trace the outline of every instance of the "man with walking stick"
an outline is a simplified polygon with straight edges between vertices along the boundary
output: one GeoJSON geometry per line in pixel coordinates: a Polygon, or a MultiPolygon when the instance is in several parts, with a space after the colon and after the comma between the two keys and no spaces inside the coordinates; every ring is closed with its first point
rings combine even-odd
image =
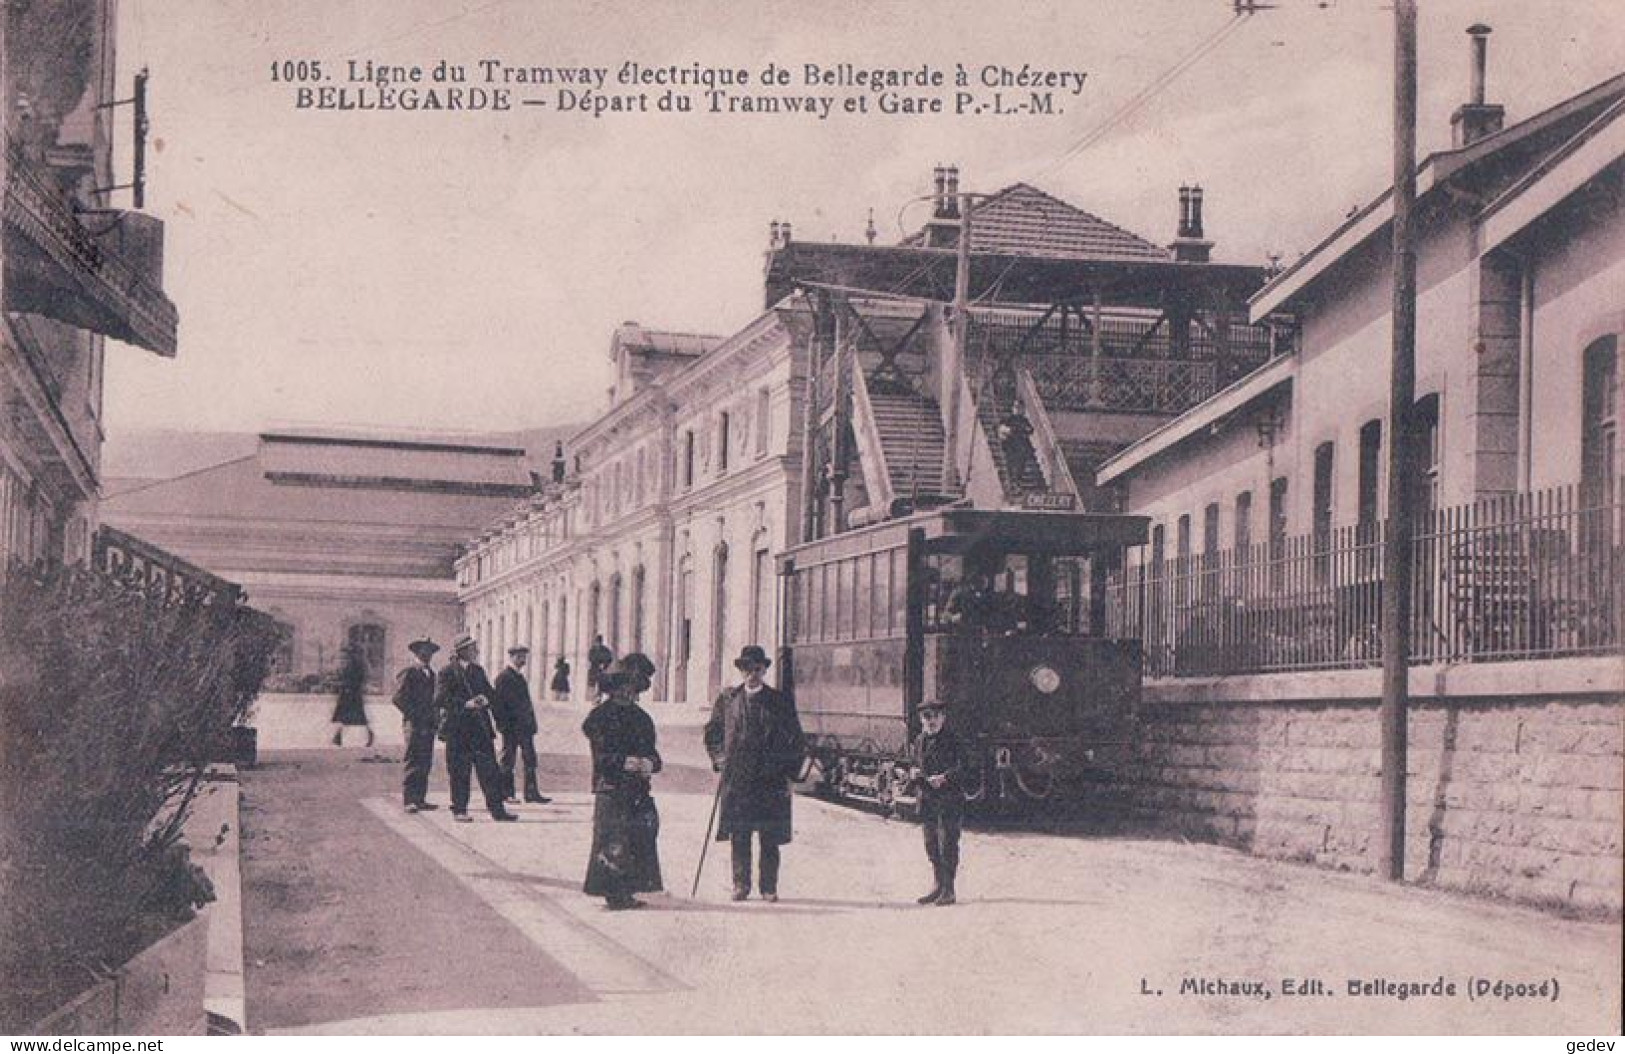
{"type": "Polygon", "coordinates": [[[717,841],[731,843],[733,900],[747,900],[752,888],[751,835],[755,833],[759,846],[758,887],[764,900],[776,902],[781,846],[792,841],[790,782],[799,774],[805,754],[805,741],[792,699],[765,683],[763,676],[771,663],[761,645],[747,645],[734,664],[743,673],[743,683],[719,694],[703,736],[714,770],[721,774],[714,811],[717,841]]]}

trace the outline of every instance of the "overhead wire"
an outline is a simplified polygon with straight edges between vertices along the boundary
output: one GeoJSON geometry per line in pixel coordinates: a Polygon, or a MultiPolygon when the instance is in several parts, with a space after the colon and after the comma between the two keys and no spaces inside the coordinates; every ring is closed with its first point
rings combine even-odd
{"type": "Polygon", "coordinates": [[[1189,52],[1082,136],[1051,163],[1035,172],[1035,176],[1045,175],[1064,165],[1103,139],[1136,115],[1183,74],[1220,45],[1256,12],[1241,8],[1223,25],[1204,39],[1189,52]]]}

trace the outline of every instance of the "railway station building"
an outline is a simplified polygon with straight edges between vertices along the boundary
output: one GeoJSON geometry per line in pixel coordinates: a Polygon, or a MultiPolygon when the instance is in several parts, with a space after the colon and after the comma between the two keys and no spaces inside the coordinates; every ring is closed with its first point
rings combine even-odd
{"type": "Polygon", "coordinates": [[[351,430],[282,428],[260,434],[254,452],[169,479],[146,481],[109,495],[101,507],[105,524],[122,534],[134,535],[241,585],[250,604],[276,619],[287,631],[268,691],[322,691],[324,678],[337,670],[344,645],[358,646],[367,666],[370,691],[385,691],[393,672],[408,661],[406,642],[425,633],[444,645],[456,635],[461,617],[451,569],[467,534],[535,489],[525,449],[501,439],[462,435],[403,435],[351,430]]]}
{"type": "MultiPolygon", "coordinates": [[[[550,482],[472,539],[456,567],[466,626],[496,651],[526,641],[540,682],[560,656],[572,665],[574,698],[585,699],[586,651],[599,635],[616,654],[644,650],[659,667],[655,698],[705,704],[732,675],[731,659],[745,643],[783,644],[776,559],[788,546],[934,506],[960,502],[979,508],[1107,509],[1115,499],[1093,484],[1096,464],[1291,345],[1291,327],[1278,318],[1250,324],[1245,299],[1265,282],[1264,268],[1213,262],[1203,231],[1201,190],[1179,189],[1177,235],[1161,246],[1024,183],[976,200],[970,210],[967,332],[962,355],[951,310],[960,222],[957,170],[937,169],[931,222],[897,246],[796,241],[790,224],[771,225],[762,314],[731,336],[682,335],[627,322],[609,341],[614,377],[608,410],[562,448],[550,482]]],[[[857,683],[885,672],[853,669],[857,683]]]]}

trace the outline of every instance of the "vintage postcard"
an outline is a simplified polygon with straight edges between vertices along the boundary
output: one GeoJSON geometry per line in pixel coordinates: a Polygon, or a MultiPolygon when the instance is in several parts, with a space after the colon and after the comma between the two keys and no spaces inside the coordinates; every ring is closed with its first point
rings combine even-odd
{"type": "Polygon", "coordinates": [[[0,393],[0,669],[0,1030],[21,1035],[778,1034],[1616,1034],[1619,1030],[1625,740],[1625,482],[1620,464],[1625,271],[1625,28],[1609,3],[1466,0],[949,0],[12,0],[0,12],[6,135],[0,393]]]}

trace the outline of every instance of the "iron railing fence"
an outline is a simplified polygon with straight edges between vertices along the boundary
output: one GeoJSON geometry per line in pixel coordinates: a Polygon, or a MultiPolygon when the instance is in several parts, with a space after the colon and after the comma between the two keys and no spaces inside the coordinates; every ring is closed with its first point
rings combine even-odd
{"type": "MultiPolygon", "coordinates": [[[[1443,509],[1427,516],[1414,534],[1410,650],[1412,663],[1456,663],[1613,653],[1621,649],[1625,599],[1625,479],[1610,488],[1568,486],[1443,509]]],[[[1143,546],[1108,581],[1107,612],[1110,633],[1143,640],[1146,675],[1172,677],[1360,667],[1380,665],[1383,524],[1372,522],[1273,539],[1237,548],[1154,561],[1143,546]]]]}

